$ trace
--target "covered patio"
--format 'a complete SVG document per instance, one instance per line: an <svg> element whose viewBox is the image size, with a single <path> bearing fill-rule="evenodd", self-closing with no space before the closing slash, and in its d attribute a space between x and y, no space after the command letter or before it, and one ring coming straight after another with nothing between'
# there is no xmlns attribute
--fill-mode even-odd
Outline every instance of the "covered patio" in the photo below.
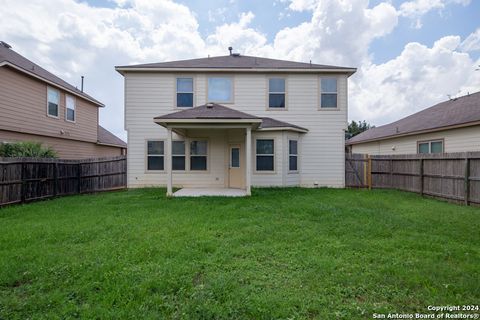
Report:
<svg viewBox="0 0 480 320"><path fill-rule="evenodd" d="M167 129L167 136L165 142L165 165L167 196L183 197L210 196L251 196L252 165L253 153L252 142L252 131L273 131L292 130L304 133L306 129L270 118L263 118L245 113L214 103L209 103L204 105L160 116L154 118L154 122ZM178 176L172 158L179 155L173 153L174 134L182 137L183 141L189 141L190 171L181 173L180 181L174 181L174 175ZM204 157L208 157L208 163L205 159L202 167L203 178L193 166L199 142L203 142L202 147ZM196 140L198 136L208 136L209 134L218 136L216 140L211 143ZM173 194L174 185L183 187ZM208 178L209 179L205 185L201 182Z"/></svg>

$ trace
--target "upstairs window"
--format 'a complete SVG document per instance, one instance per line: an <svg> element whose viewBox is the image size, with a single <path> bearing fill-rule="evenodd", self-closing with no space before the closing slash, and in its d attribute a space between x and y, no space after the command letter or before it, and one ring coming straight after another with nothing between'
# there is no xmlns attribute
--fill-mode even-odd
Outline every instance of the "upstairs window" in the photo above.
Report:
<svg viewBox="0 0 480 320"><path fill-rule="evenodd" d="M426 141L418 142L418 153L443 153L443 140L434 140L430 141Z"/></svg>
<svg viewBox="0 0 480 320"><path fill-rule="evenodd" d="M208 80L208 102L230 103L233 102L233 82L232 78L226 77L209 77Z"/></svg>
<svg viewBox="0 0 480 320"><path fill-rule="evenodd" d="M48 87L47 92L47 115L53 117L57 117L58 119L59 113L59 107L60 93L58 90Z"/></svg>
<svg viewBox="0 0 480 320"><path fill-rule="evenodd" d="M177 78L176 89L176 93L177 107L182 108L194 107L193 106L193 78Z"/></svg>
<svg viewBox="0 0 480 320"><path fill-rule="evenodd" d="M337 79L332 77L324 77L326 78L321 78L321 83L320 87L321 87L320 107L323 109L328 109L337 108Z"/></svg>
<svg viewBox="0 0 480 320"><path fill-rule="evenodd" d="M289 140L289 171L297 171L298 169L298 144L297 140Z"/></svg>
<svg viewBox="0 0 480 320"><path fill-rule="evenodd" d="M76 106L76 102L74 97L69 95L66 95L66 114L65 116L67 121L74 122L75 122L76 116L75 112Z"/></svg>
<svg viewBox="0 0 480 320"><path fill-rule="evenodd" d="M148 142L147 140L147 170L150 171L159 171L164 170L164 141L149 140Z"/></svg>
<svg viewBox="0 0 480 320"><path fill-rule="evenodd" d="M274 171L274 139L257 139L256 142L256 171Z"/></svg>
<svg viewBox="0 0 480 320"><path fill-rule="evenodd" d="M197 171L203 171L207 170L207 141L191 141L190 146L190 170Z"/></svg>
<svg viewBox="0 0 480 320"><path fill-rule="evenodd" d="M269 108L273 108L284 109L285 107L285 79L283 78L270 78L269 81Z"/></svg>
<svg viewBox="0 0 480 320"><path fill-rule="evenodd" d="M173 141L172 144L172 169L175 170L185 170L185 142L183 141Z"/></svg>

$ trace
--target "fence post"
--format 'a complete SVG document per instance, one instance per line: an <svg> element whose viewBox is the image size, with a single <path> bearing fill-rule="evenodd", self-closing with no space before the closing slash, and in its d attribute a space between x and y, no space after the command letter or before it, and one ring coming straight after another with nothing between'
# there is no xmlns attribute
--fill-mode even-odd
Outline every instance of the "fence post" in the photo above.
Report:
<svg viewBox="0 0 480 320"><path fill-rule="evenodd" d="M464 199L465 205L469 206L470 186L470 159L467 153L465 160L465 168L464 187Z"/></svg>
<svg viewBox="0 0 480 320"><path fill-rule="evenodd" d="M393 159L390 159L390 173L389 171L390 175L390 188L393 188Z"/></svg>
<svg viewBox="0 0 480 320"><path fill-rule="evenodd" d="M424 169L424 160L425 159L421 158L419 160L419 170L420 188L420 193L423 197L424 191L424 183L423 179Z"/></svg>
<svg viewBox="0 0 480 320"><path fill-rule="evenodd" d="M372 160L370 155L368 155L368 185L369 191L372 187Z"/></svg>
<svg viewBox="0 0 480 320"><path fill-rule="evenodd" d="M81 192L81 163L80 161L77 165L77 182L78 184L77 189L77 193L80 194Z"/></svg>
<svg viewBox="0 0 480 320"><path fill-rule="evenodd" d="M54 197L57 196L58 188L58 163L55 161L53 169L54 178L53 195Z"/></svg>
<svg viewBox="0 0 480 320"><path fill-rule="evenodd" d="M26 184L27 182L25 181L26 177L26 165L23 161L21 167L21 203L24 203L26 199Z"/></svg>

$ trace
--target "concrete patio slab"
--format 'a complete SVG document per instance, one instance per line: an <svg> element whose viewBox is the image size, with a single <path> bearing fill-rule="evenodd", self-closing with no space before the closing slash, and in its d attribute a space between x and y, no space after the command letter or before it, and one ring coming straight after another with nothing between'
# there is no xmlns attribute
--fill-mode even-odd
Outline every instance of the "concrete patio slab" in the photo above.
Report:
<svg viewBox="0 0 480 320"><path fill-rule="evenodd" d="M223 188L183 188L173 193L173 197L195 197L210 196L233 197L240 197L247 196L247 192L243 189Z"/></svg>

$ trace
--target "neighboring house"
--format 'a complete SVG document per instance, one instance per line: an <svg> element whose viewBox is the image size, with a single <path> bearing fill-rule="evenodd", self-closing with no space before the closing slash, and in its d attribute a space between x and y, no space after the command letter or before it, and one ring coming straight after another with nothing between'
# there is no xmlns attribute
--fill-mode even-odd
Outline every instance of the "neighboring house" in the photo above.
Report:
<svg viewBox="0 0 480 320"><path fill-rule="evenodd" d="M351 153L359 153L375 155L430 153L440 153L474 151L480 151L480 92L478 92L443 102L392 123L370 129L348 140L346 144Z"/></svg>
<svg viewBox="0 0 480 320"><path fill-rule="evenodd" d="M72 159L121 155L126 153L126 143L105 129L98 125L98 113L103 104L12 50L8 44L0 41L0 143L22 141L37 141L53 148L60 158Z"/></svg>
<svg viewBox="0 0 480 320"><path fill-rule="evenodd" d="M317 186L344 187L344 139L347 122L347 80L357 69L269 59L231 54L224 56L159 63L115 67L125 77L125 126L128 133L128 187L167 186L167 193L172 194L172 185L178 187L212 187L244 189L249 195L251 186L296 186L313 187Z"/></svg>

